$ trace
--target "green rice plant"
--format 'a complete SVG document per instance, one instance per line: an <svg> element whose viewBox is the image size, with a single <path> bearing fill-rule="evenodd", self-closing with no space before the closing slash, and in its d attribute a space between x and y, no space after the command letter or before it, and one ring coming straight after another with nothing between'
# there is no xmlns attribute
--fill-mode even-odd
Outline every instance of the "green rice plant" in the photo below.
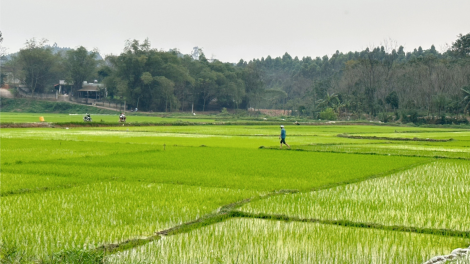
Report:
<svg viewBox="0 0 470 264"><path fill-rule="evenodd" d="M45 128L1 129L1 184L2 236L8 243L13 244L30 259L34 256L45 261L81 259L88 249L107 243L118 243L128 239L148 236L159 230L171 227L212 213L221 206L274 191L323 189L385 175L430 161L430 159L380 155L360 155L298 151L280 151L257 148L261 146L278 146L279 126L210 126L115 127L111 128ZM429 156L436 152L465 153L465 134L460 135L459 145L432 144L419 142L403 145L399 142L391 144L369 144L383 141L341 138L335 136L340 133L391 134L395 128L404 134L411 128L354 126L288 126L288 144L295 145L320 144L326 147L341 144L355 144L359 149L370 150L376 145L386 153L393 150L398 156L405 151L421 152ZM273 254L281 249L268 243L282 241L272 233L266 242L260 234L268 221L250 225L257 230L251 240L265 247L242 258L255 263L278 256L282 263L315 262L317 257L339 261L355 256L352 252L338 257L336 253L315 253L315 248L305 248L300 241L310 241L309 235L302 239L312 225L296 223L290 232L295 239L285 256ZM392 237L387 248L361 252L357 259L371 262L366 252L391 252L395 257L400 247L418 248L417 244L407 244L401 240L415 241L411 233L408 237L392 240L397 232L381 231L382 237ZM344 199L342 204L335 203L342 193L324 196L332 201L319 209L334 208L333 212L362 210L368 206L356 208ZM211 259L195 254L203 263L220 261L246 263L233 258L229 245L220 244L231 258L225 258L223 253ZM413 128L415 134L438 134L444 137L453 131L446 130ZM421 249L411 252L405 256L417 255L419 260L443 253ZM195 258L175 255L160 261L164 263L181 262ZM282 209L296 205L295 201L285 200L274 204ZM461 245L450 238L432 241L456 247ZM397 216L403 205L384 202L383 207L395 208ZM359 235L350 233L344 240L350 242L347 252L351 251L357 240L346 238ZM462 184L456 175L469 172L464 169L456 169L454 184ZM206 227L199 233L192 231L187 234L199 234L200 239L206 239L204 233L212 227ZM231 235L236 241L239 231L224 234L229 244ZM253 212L266 212L258 208L262 200L253 203ZM435 219L433 223L454 223L447 216L445 220ZM400 191L407 190L407 185L399 185L396 192L403 196ZM236 242L234 247L242 253L244 244ZM421 167L415 174L429 171L428 167ZM312 233L332 232L329 227ZM440 210L444 203L426 210ZM419 183L427 188L428 192L433 190L433 186ZM401 182L411 179L411 175L404 175ZM298 197L296 195L281 195L277 198ZM180 234L174 237L166 237L163 241L184 236ZM338 241L330 237L333 249ZM393 222L401 218L383 217ZM314 236L316 242L328 238ZM190 236L179 242L186 245ZM315 204L306 198L301 198L310 205ZM437 175L424 181L436 181ZM467 199L466 191L461 191L463 199ZM233 225L232 220L220 225L224 229L226 223ZM154 262L145 256L142 261ZM380 182L392 186L395 182ZM265 201L277 201L273 196ZM409 211L407 217L411 219L413 212ZM468 223L460 220L462 228ZM394 257L397 262L406 258ZM300 230L298 235L294 235L294 229ZM250 230L246 224L240 227ZM417 209L417 216L423 213Z"/></svg>
<svg viewBox="0 0 470 264"><path fill-rule="evenodd" d="M103 244L121 242L128 239L149 236L160 230L193 220L212 212L221 206L257 195L257 191L233 190L222 188L211 188L194 186L141 183L100 182L69 189L2 197L0 204L2 211L1 232L3 241L17 246L19 250L24 251L27 255L43 258L55 252L80 249L91 249Z"/></svg>
<svg viewBox="0 0 470 264"><path fill-rule="evenodd" d="M133 127L79 128L72 128L68 129L60 128L54 129L50 128L2 129L1 139L27 139L31 141L38 140L85 141L113 143L131 143L140 144L198 146L202 145L230 147L255 148L262 146L278 146L279 126L234 126L173 126ZM313 144L318 145L355 144L387 143L387 140L353 139L337 137L337 132L347 131L339 127L334 133L323 131L321 127L311 126L295 127L297 126L288 127L287 143L294 145L294 149L304 149L303 145ZM448 142L407 142L403 144L399 142L393 142L397 146L432 146L438 149L447 146L453 146L466 149L470 146L470 142L460 139ZM362 126L362 131L375 128ZM447 138L455 136L443 131Z"/></svg>
<svg viewBox="0 0 470 264"><path fill-rule="evenodd" d="M83 184L83 181L78 180L71 178L66 178L62 176L55 176L51 175L44 177L39 176L34 174L33 175L29 174L22 173L18 174L14 174L3 172L1 176L1 190L0 195L3 196L13 195L26 193L47 191L56 189L67 188Z"/></svg>
<svg viewBox="0 0 470 264"><path fill-rule="evenodd" d="M243 211L253 213L278 214L310 219L345 220L354 222L383 224L389 226L395 225L399 226L466 231L470 230L470 207L467 201L470 200L470 165L469 161L442 160L397 173L390 176L337 187L321 191L279 196L247 204L240 209Z"/></svg>
<svg viewBox="0 0 470 264"><path fill-rule="evenodd" d="M151 150L155 150L155 146L144 144L130 144L115 142L98 142L69 140L71 138L43 140L45 139L31 139L27 137L19 137L17 138L2 138L0 151L1 159L1 164L6 165L18 163L34 162L72 158L76 159L88 156L102 156L119 153L139 152Z"/></svg>
<svg viewBox="0 0 470 264"><path fill-rule="evenodd" d="M419 156L428 157L437 157L460 158L470 159L470 148L461 146L441 146L418 144L402 144L391 143L387 144L323 144L304 146L299 146L296 148L309 151L329 152L350 153L356 153L388 155Z"/></svg>
<svg viewBox="0 0 470 264"><path fill-rule="evenodd" d="M254 219L232 219L224 222L194 230L190 232L167 237L134 249L108 256L109 263L362 263L420 263L433 256L449 252L454 248L466 245L467 239L437 236L430 235L359 228L352 228L312 223L284 222Z"/></svg>
<svg viewBox="0 0 470 264"><path fill-rule="evenodd" d="M16 245L4 243L6 242L2 239L0 243L0 262L1 264L20 263L29 263L33 260L26 256L25 252L18 248Z"/></svg>
<svg viewBox="0 0 470 264"><path fill-rule="evenodd" d="M432 131L423 133L422 131L417 131L413 133L383 133L379 134L361 133L356 134L353 136L361 136L368 137L372 136L392 138L402 138L415 139L413 138L420 139L431 139L446 140L451 139L462 138L468 140L470 135L468 130L446 130L444 129L440 131Z"/></svg>
<svg viewBox="0 0 470 264"><path fill-rule="evenodd" d="M245 125L229 125L203 126L199 125L197 126L165 126L143 127L130 127L129 131L153 132L162 133L177 133L200 134L212 135L245 136L279 136L280 132L279 126L269 125L264 126L252 125L249 126ZM290 136L304 136L320 134L316 128L311 126L301 128L293 126L287 126ZM127 128L120 127L110 128L100 127L98 128L89 128L95 130L126 130Z"/></svg>
<svg viewBox="0 0 470 264"><path fill-rule="evenodd" d="M53 254L50 256L48 256L40 262L47 264L78 263L97 264L102 264L106 263L105 260L105 255L103 251L94 251L78 249L70 250Z"/></svg>
<svg viewBox="0 0 470 264"><path fill-rule="evenodd" d="M114 131L75 129L2 129L1 139L20 139L32 141L39 140L74 141L99 142L108 143L123 143L153 145L160 146L167 145L190 146L198 146L202 145L211 146L246 148L257 148L260 146L269 146L278 145L279 141L278 136L263 137L255 136L222 136L202 134L174 133L133 132L123 131ZM295 145L304 144L309 144L321 141L329 140L329 138L321 139L317 137L291 137L288 142ZM333 138L334 143L339 141Z"/></svg>
<svg viewBox="0 0 470 264"><path fill-rule="evenodd" d="M84 184L103 181L134 181L183 184L195 186L217 187L263 191L271 191L285 189L309 190L315 188L333 185L339 182L346 183L363 179L427 161L428 159L387 156L342 154L248 149L196 147L179 147L169 146L164 149L151 151L76 158L3 165L2 170L6 177L14 175L21 175L22 177L6 180L2 186L2 192L14 192L19 185L23 188L44 187L52 187L45 184L38 185L33 179L30 187L21 184L17 185L18 182L28 183L28 178L45 179L44 183L57 179L58 186Z"/></svg>
<svg viewBox="0 0 470 264"><path fill-rule="evenodd" d="M127 128L117 127L101 127L89 128L95 130L130 130L150 132L173 133L193 133L200 134L223 135L249 135L266 136L270 135L279 136L279 125L240 125L236 126L228 125L219 125L217 126L162 126L140 127L131 127ZM411 128L403 127L391 127L369 126L342 126L338 125L332 126L300 126L285 124L289 136L326 136L337 137L337 135L345 133L350 134L362 134L382 136L381 134L385 133L389 134L395 131L399 132L408 130ZM425 136L432 132L436 135L445 136L449 132L464 132L464 130L433 129L425 128L417 128L416 133L421 133ZM394 134L396 138L403 134ZM408 135L409 133L404 134Z"/></svg>
<svg viewBox="0 0 470 264"><path fill-rule="evenodd" d="M454 262L456 264L470 264L470 254L467 254L467 255L461 258L457 258Z"/></svg>

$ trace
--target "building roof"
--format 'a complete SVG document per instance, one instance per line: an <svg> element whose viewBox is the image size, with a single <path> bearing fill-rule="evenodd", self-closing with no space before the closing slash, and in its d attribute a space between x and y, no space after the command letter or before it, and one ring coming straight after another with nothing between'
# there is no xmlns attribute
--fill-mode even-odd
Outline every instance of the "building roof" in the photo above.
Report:
<svg viewBox="0 0 470 264"><path fill-rule="evenodd" d="M90 91L97 92L99 91L99 87L94 85L85 85L80 89L79 88L78 92L86 91Z"/></svg>

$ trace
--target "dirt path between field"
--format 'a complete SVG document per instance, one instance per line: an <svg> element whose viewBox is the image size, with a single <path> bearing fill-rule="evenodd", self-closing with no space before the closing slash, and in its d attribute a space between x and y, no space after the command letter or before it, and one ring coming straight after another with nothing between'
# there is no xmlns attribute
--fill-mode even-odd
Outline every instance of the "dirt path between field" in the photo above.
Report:
<svg viewBox="0 0 470 264"><path fill-rule="evenodd" d="M50 124L52 123L42 122L34 122L32 123L2 123L0 124L0 128L47 128L54 127Z"/></svg>

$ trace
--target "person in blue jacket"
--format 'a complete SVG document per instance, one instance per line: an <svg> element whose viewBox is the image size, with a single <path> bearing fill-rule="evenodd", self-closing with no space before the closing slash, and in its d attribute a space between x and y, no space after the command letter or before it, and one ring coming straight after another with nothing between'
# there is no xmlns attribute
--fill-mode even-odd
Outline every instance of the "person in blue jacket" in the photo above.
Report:
<svg viewBox="0 0 470 264"><path fill-rule="evenodd" d="M281 133L279 137L281 139L280 143L280 147L282 150L282 144L284 144L290 148L290 147L286 142L285 140L286 136L286 130L285 130L283 125L279 126L281 127Z"/></svg>

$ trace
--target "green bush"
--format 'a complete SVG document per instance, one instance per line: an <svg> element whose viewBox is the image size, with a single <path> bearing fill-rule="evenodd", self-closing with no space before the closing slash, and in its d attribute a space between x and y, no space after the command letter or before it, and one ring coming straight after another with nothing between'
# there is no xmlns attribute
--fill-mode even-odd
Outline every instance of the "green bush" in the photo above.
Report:
<svg viewBox="0 0 470 264"><path fill-rule="evenodd" d="M223 107L220 114L218 115L223 116L230 116L230 114L227 109L228 108Z"/></svg>
<svg viewBox="0 0 470 264"><path fill-rule="evenodd" d="M407 111L403 111L401 115L402 123L410 123L419 124L419 120L418 117L419 115L417 111L415 110L409 110Z"/></svg>
<svg viewBox="0 0 470 264"><path fill-rule="evenodd" d="M337 120L337 113L331 108L326 108L324 111L320 112L320 119L325 120Z"/></svg>

